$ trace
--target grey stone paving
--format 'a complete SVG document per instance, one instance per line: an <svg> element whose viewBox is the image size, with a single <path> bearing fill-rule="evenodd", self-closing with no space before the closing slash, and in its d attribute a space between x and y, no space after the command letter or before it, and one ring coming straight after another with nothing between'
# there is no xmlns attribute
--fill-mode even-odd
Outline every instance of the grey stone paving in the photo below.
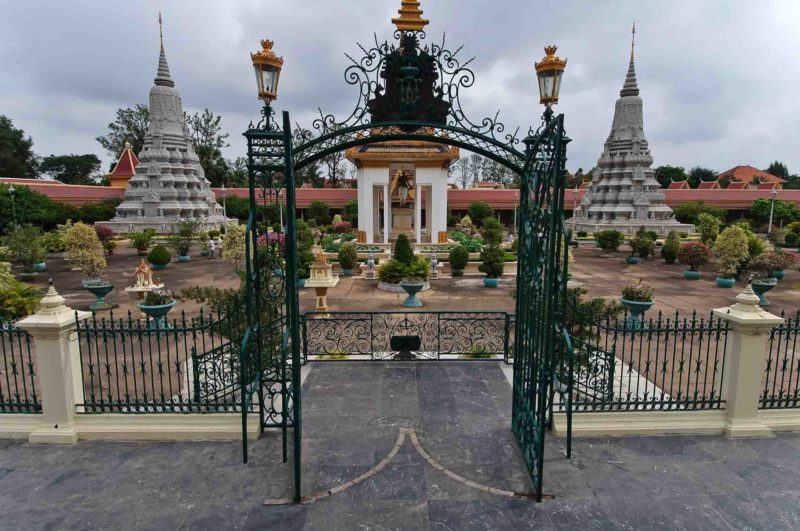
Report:
<svg viewBox="0 0 800 531"><path fill-rule="evenodd" d="M735 441L719 437L643 437L575 440L573 460L563 459L561 441L548 438L545 489L557 498L538 504L522 499L505 498L458 484L426 463L408 441L383 472L343 492L308 505L264 506L262 500L291 495L291 465L280 463L280 439L273 433L253 444L249 465L242 465L238 442L161 443L120 443L82 442L71 447L38 446L0 440L0 529L323 529L327 531L358 529L677 529L797 529L800 525L800 435L788 434L769 439ZM509 430L510 386L495 362L346 363L315 363L305 385L304 493L309 494L354 478L385 458L395 443L400 426L415 425L421 444L436 461L468 479L506 490L527 491L531 487Z"/></svg>

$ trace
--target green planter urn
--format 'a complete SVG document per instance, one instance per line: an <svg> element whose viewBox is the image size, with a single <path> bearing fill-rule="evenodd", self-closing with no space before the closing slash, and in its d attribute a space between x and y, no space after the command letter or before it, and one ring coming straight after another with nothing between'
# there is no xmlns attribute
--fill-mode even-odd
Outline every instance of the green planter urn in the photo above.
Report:
<svg viewBox="0 0 800 531"><path fill-rule="evenodd" d="M693 280L699 280L701 276L701 272L700 271L696 271L688 270L689 271L684 271L684 276L686 279Z"/></svg>
<svg viewBox="0 0 800 531"><path fill-rule="evenodd" d="M422 307L423 305L422 301L416 297L416 294L424 288L425 284L424 282L416 281L409 282L405 281L401 281L400 284L401 288L407 293L407 297L402 304L405 307Z"/></svg>
<svg viewBox="0 0 800 531"><path fill-rule="evenodd" d="M93 294L97 298L94 302L90 304L89 309L94 311L111 309L115 306L104 299L115 288L109 281L99 280L86 280L82 281L82 287L86 289Z"/></svg>
<svg viewBox="0 0 800 531"><path fill-rule="evenodd" d="M777 285L777 279L769 277L771 278L764 278L753 280L751 284L752 289L759 298L759 305L765 307L770 305L770 303L763 295Z"/></svg>
<svg viewBox="0 0 800 531"><path fill-rule="evenodd" d="M626 258L626 262L629 264L638 264L639 260L639 257L635 256L627 256Z"/></svg>
<svg viewBox="0 0 800 531"><path fill-rule="evenodd" d="M483 279L483 283L485 287L492 288L497 288L499 284L499 280L498 278L494 278L484 277Z"/></svg>
<svg viewBox="0 0 800 531"><path fill-rule="evenodd" d="M735 278L730 277L726 277L716 276L716 283L718 287L725 288L732 288L735 284Z"/></svg>
<svg viewBox="0 0 800 531"><path fill-rule="evenodd" d="M182 263L185 263L190 261L191 257L188 255L182 255L178 256L178 261Z"/></svg>
<svg viewBox="0 0 800 531"><path fill-rule="evenodd" d="M621 301L622 305L628 310L628 315L626 319L626 323L629 328L641 328L644 314L649 308L653 306L654 301L632 301L622 298Z"/></svg>
<svg viewBox="0 0 800 531"><path fill-rule="evenodd" d="M784 278L785 272L782 270L778 270L774 271L770 271L770 277L775 279L777 280L781 280Z"/></svg>
<svg viewBox="0 0 800 531"><path fill-rule="evenodd" d="M143 313L144 313L153 320L154 328L167 329L168 325L166 321L166 316L176 303L174 300L169 303L161 305L147 305L140 303L137 305Z"/></svg>

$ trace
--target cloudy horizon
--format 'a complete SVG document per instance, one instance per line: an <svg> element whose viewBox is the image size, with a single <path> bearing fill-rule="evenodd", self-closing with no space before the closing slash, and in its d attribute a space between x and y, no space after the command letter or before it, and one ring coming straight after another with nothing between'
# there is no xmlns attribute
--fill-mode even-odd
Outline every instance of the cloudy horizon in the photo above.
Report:
<svg viewBox="0 0 800 531"><path fill-rule="evenodd" d="M799 45L800 3L781 1L644 2L514 1L488 4L479 0L442 1L422 0L429 41L438 41L445 31L450 49L463 44L463 58L474 56L475 85L464 93L463 105L473 120L500 112L501 119L510 129L538 122L540 114L533 63L543 57L543 46L555 43L569 61L557 111L565 113L569 144L568 169L593 168L610 129L614 108L628 67L631 22L636 21L636 71L644 104L645 132L657 165L706 166L720 172L742 163L764 168L779 158L795 173L800 172L800 155L795 148L800 106L793 93L800 75L790 55ZM158 59L158 11L163 12L165 48L171 72L188 113L208 108L222 116L223 130L231 134L224 154L228 159L244 155L245 145L241 133L259 112L249 52L257 50L261 38L274 39L276 52L286 58L276 108L290 110L293 120L308 128L319 107L340 117L348 116L358 94L342 78L348 61L344 54L358 55L357 42L370 45L374 31L380 40L391 39L398 0L302 1L179 2L175 0L129 2L73 1L6 2L0 26L0 61L6 74L0 81L0 111L32 137L37 155L96 153L107 166L111 158L94 139L106 133L117 109L147 102Z"/></svg>

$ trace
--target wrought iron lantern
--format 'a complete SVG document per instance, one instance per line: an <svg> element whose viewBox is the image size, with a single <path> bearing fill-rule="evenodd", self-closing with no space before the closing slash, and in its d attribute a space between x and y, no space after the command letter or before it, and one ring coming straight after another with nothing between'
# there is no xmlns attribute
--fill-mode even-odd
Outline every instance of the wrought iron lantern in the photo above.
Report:
<svg viewBox="0 0 800 531"><path fill-rule="evenodd" d="M535 64L538 81L540 96L540 103L549 107L558 103L560 89L562 76L567 64L567 60L556 57L557 46L551 45L544 48L546 54L542 61Z"/></svg>
<svg viewBox="0 0 800 531"><path fill-rule="evenodd" d="M255 72L258 88L258 97L268 103L277 98L279 78L284 61L283 57L278 57L272 49L274 43L270 39L261 40L262 50L251 54L251 58Z"/></svg>

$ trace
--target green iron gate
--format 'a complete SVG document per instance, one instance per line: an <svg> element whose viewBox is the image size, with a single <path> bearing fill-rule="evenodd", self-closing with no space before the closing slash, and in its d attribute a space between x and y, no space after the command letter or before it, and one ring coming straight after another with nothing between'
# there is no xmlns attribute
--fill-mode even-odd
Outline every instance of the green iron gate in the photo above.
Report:
<svg viewBox="0 0 800 531"><path fill-rule="evenodd" d="M310 129L291 129L288 111L283 113L282 127L274 121L270 100L266 100L261 121L245 133L248 143L250 210L246 232L247 330L241 344L242 432L246 435L248 406L258 400L262 429L273 426L283 430L284 460L288 457L288 429L293 428L294 499L301 502L300 447L302 424L300 384L300 320L298 309L295 218L295 178L305 168L329 154L358 146L390 141L420 140L464 148L498 163L517 176L522 192L523 233L521 237L518 315L514 332L516 338L513 429L541 499L543 428L547 414L549 381L558 315L556 309L563 292L566 270L558 256L563 234L563 115L553 119L549 107L539 132L529 131L526 139L518 137L519 130L508 132L497 116L470 122L460 104L460 90L474 85L474 74L454 51L447 50L445 42L422 45L423 31L397 30L395 43L377 42L345 70L345 82L358 88L356 109L343 121L321 113ZM259 223L259 214L271 201L280 201L280 193L286 193L286 239ZM244 436L245 460L248 446Z"/></svg>

